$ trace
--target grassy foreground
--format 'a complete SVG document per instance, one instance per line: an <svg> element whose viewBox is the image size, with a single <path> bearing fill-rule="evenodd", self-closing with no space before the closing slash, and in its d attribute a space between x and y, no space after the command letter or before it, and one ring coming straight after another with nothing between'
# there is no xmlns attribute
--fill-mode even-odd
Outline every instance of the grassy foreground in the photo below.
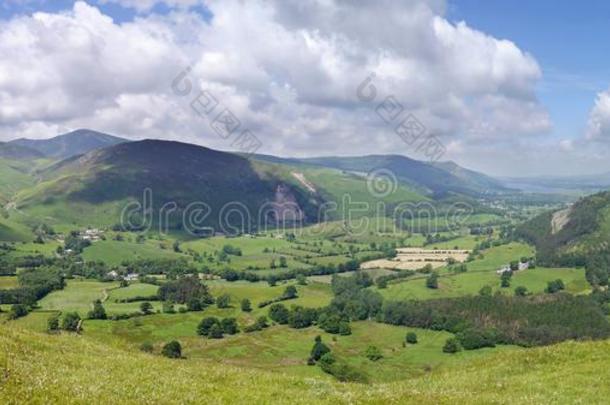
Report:
<svg viewBox="0 0 610 405"><path fill-rule="evenodd" d="M51 336L4 326L0 327L0 403L90 403L94 398L97 403L343 403L582 403L592 404L601 403L610 395L609 379L610 342L564 343L559 345L516 352L507 352L461 364L458 368L448 368L400 383L369 385L342 384L314 378L306 379L232 367L220 366L216 363L170 360L148 354L125 351L92 341L83 336L65 335Z"/></svg>

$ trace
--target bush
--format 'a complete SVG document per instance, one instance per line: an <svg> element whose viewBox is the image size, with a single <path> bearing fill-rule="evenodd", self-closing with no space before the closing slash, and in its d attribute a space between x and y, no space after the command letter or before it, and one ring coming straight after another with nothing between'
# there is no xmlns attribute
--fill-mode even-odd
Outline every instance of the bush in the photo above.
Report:
<svg viewBox="0 0 610 405"><path fill-rule="evenodd" d="M547 288L546 286L545 292L552 294L560 291L565 289L565 285L561 279L556 279L558 280L551 281L547 283Z"/></svg>
<svg viewBox="0 0 610 405"><path fill-rule="evenodd" d="M175 307L173 303L172 302L165 301L162 305L162 311L163 313L172 314L176 313Z"/></svg>
<svg viewBox="0 0 610 405"><path fill-rule="evenodd" d="M27 306L23 304L13 304L9 313L9 319L13 320L16 319L26 316L29 312Z"/></svg>
<svg viewBox="0 0 610 405"><path fill-rule="evenodd" d="M151 303L146 301L147 302L142 302L140 306L140 310L144 315L148 315L153 313L153 307Z"/></svg>
<svg viewBox="0 0 610 405"><path fill-rule="evenodd" d="M325 354L330 353L330 348L323 343L321 338L320 336L316 336L310 355L310 358L316 361L320 360Z"/></svg>
<svg viewBox="0 0 610 405"><path fill-rule="evenodd" d="M527 296L528 292L527 288L523 286L519 286L515 288L515 296L520 296L522 297Z"/></svg>
<svg viewBox="0 0 610 405"><path fill-rule="evenodd" d="M223 333L223 329L220 324L216 324L212 325L209 331L208 338L213 339L221 339L224 337Z"/></svg>
<svg viewBox="0 0 610 405"><path fill-rule="evenodd" d="M383 358L383 354L381 353L380 349L375 346L371 345L366 349L365 356L371 361L377 361Z"/></svg>
<svg viewBox="0 0 610 405"><path fill-rule="evenodd" d="M221 328L224 333L231 335L235 334L239 332L239 330L236 319L234 318L224 318L220 323Z"/></svg>
<svg viewBox="0 0 610 405"><path fill-rule="evenodd" d="M228 294L222 294L216 299L216 303L217 307L221 309L228 308L230 305L231 298L230 297Z"/></svg>
<svg viewBox="0 0 610 405"><path fill-rule="evenodd" d="M78 332L80 329L81 318L77 312L69 312L71 313L66 313L63 318L62 325L62 329L67 331L71 331Z"/></svg>
<svg viewBox="0 0 610 405"><path fill-rule="evenodd" d="M456 353L460 351L462 349L459 342L456 338L448 338L442 350L445 353Z"/></svg>
<svg viewBox="0 0 610 405"><path fill-rule="evenodd" d="M213 326L215 325L219 325L219 321L217 318L213 317L205 317L199 324L197 330L197 334L199 335L208 337Z"/></svg>
<svg viewBox="0 0 610 405"><path fill-rule="evenodd" d="M287 324L290 316L290 312L284 305L280 304L272 304L269 309L269 318L275 322L279 324Z"/></svg>
<svg viewBox="0 0 610 405"><path fill-rule="evenodd" d="M416 333L412 332L408 332L406 335L406 342L410 344L417 344L418 342Z"/></svg>
<svg viewBox="0 0 610 405"><path fill-rule="evenodd" d="M244 332L248 333L261 330L268 327L267 317L263 316L260 316L254 324L247 326L244 328Z"/></svg>
<svg viewBox="0 0 610 405"><path fill-rule="evenodd" d="M50 333L54 333L58 332L60 328L59 315L54 315L47 319L47 331Z"/></svg>
<svg viewBox="0 0 610 405"><path fill-rule="evenodd" d="M248 299L243 299L241 302L241 310L244 312L251 312L252 309L250 300Z"/></svg>
<svg viewBox="0 0 610 405"><path fill-rule="evenodd" d="M426 282L426 287L432 289L437 289L438 287L438 274L434 272L427 277Z"/></svg>
<svg viewBox="0 0 610 405"><path fill-rule="evenodd" d="M466 350L473 350L486 347L495 347L495 335L490 331L480 331L472 329L469 329L457 334L457 338L461 346Z"/></svg>
<svg viewBox="0 0 610 405"><path fill-rule="evenodd" d="M173 340L175 341L171 341L163 346L161 354L166 357L175 359L183 357L182 356L182 351L181 344L177 341Z"/></svg>
<svg viewBox="0 0 610 405"><path fill-rule="evenodd" d="M91 310L88 314L88 319L94 319L103 320L107 319L107 315L105 310L100 300L98 298L93 304L93 310Z"/></svg>

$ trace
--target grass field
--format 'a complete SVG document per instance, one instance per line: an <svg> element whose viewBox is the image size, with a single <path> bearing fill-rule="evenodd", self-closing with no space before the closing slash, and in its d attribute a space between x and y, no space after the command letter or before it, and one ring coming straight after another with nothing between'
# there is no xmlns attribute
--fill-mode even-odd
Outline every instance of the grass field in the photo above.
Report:
<svg viewBox="0 0 610 405"><path fill-rule="evenodd" d="M42 310L64 311L66 312L77 311L83 318L91 308L92 302L98 299L103 300L107 291L119 286L118 282L103 282L88 280L75 279L71 280L67 280L67 286L62 290L54 291L38 302Z"/></svg>
<svg viewBox="0 0 610 405"><path fill-rule="evenodd" d="M139 243L123 241L106 240L95 242L89 247L85 249L82 255L85 260L90 261L103 261L109 265L113 266L118 265L125 261L134 261L140 259L175 259L183 256L172 251L174 250L160 249L158 241L148 240L143 243Z"/></svg>
<svg viewBox="0 0 610 405"><path fill-rule="evenodd" d="M14 288L18 286L18 281L16 276L0 276L0 289L7 289Z"/></svg>
<svg viewBox="0 0 610 405"><path fill-rule="evenodd" d="M341 404L356 403L458 404L523 403L550 404L603 404L610 393L606 382L609 378L610 342L570 342L543 348L500 352L448 365L401 382L367 385L335 383L326 378L304 379L283 374L224 365L220 368L217 361L191 361L171 360L123 349L88 338L65 334L51 336L13 328L0 328L0 362L3 371L0 389L0 401L4 403L59 403L80 404L89 403L94 396L101 403L163 403L170 404L204 402L211 403L244 403L244 397L250 403L268 403L272 402L312 404L323 403Z"/></svg>

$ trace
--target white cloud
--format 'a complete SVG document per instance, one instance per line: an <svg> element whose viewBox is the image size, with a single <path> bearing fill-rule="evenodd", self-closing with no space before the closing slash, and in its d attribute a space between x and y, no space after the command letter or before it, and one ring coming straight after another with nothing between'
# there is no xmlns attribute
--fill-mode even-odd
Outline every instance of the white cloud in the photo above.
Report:
<svg viewBox="0 0 610 405"><path fill-rule="evenodd" d="M587 140L602 141L607 141L610 137L610 90L598 93L593 107L589 115L586 137Z"/></svg>
<svg viewBox="0 0 610 405"><path fill-rule="evenodd" d="M205 121L188 108L188 99L173 95L169 83L187 65L193 65L191 77L199 87L208 89L263 141L265 152L293 155L339 153L344 154L396 152L407 154L412 152L374 112L375 104L358 101L355 89L370 72L376 72L377 101L391 94L454 150L463 150L465 141L503 139L546 132L552 127L548 116L533 92L542 72L535 60L510 41L498 40L463 23L453 24L444 19L444 1L368 1L348 2L339 0L263 1L212 0L204 3L213 15L211 21L184 9L197 1L165 1L179 8L168 15L143 14L132 22L117 24L94 7L78 1L70 11L57 14L41 13L0 22L0 138L53 135L44 130L85 127L136 137L173 138L228 149L231 144L215 135ZM122 4L147 11L157 2L118 0Z"/></svg>

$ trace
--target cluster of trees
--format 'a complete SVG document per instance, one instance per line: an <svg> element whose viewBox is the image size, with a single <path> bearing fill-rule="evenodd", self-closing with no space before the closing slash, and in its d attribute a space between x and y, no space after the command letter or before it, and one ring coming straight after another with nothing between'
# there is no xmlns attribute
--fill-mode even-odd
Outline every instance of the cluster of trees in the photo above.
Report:
<svg viewBox="0 0 610 405"><path fill-rule="evenodd" d="M412 270L398 270L391 273L393 274L383 275L378 277L375 282L378 288L382 289L387 288L388 283L392 281L407 278L412 276L416 274L416 272Z"/></svg>
<svg viewBox="0 0 610 405"><path fill-rule="evenodd" d="M32 305L52 291L65 288L65 281L61 269L54 267L40 267L36 268L27 268L18 273L18 283L19 287L0 290L0 304L17 304Z"/></svg>
<svg viewBox="0 0 610 405"><path fill-rule="evenodd" d="M238 333L239 329L236 318L225 318L220 320L215 317L205 317L199 324L197 328L197 334L211 339L222 339L225 334L233 335Z"/></svg>
<svg viewBox="0 0 610 405"><path fill-rule="evenodd" d="M56 333L62 330L79 333L82 329L81 325L82 321L80 315L76 312L69 312L64 314L63 318L60 323L60 315L58 314L51 316L47 321L47 331L50 333Z"/></svg>
<svg viewBox="0 0 610 405"><path fill-rule="evenodd" d="M599 304L592 297L564 294L555 294L542 300L532 297L512 297L500 295L484 295L422 301L387 301L379 318L385 323L438 330L446 330L456 334L465 348L487 347L491 344L515 344L525 346L533 346L550 344L569 339L600 339L610 336L610 326Z"/></svg>
<svg viewBox="0 0 610 405"><path fill-rule="evenodd" d="M314 341L314 344L311 350L310 355L307 361L307 365L319 365L323 371L333 376L340 381L347 382L359 382L364 383L368 382L368 376L359 371L346 363L337 359L332 353L331 350L327 345L323 343L321 337L317 336Z"/></svg>
<svg viewBox="0 0 610 405"><path fill-rule="evenodd" d="M158 296L160 300L182 304L186 304L192 311L201 310L207 306L214 303L214 299L206 285L202 283L196 275L181 277L175 280L171 280L162 285L158 291Z"/></svg>

